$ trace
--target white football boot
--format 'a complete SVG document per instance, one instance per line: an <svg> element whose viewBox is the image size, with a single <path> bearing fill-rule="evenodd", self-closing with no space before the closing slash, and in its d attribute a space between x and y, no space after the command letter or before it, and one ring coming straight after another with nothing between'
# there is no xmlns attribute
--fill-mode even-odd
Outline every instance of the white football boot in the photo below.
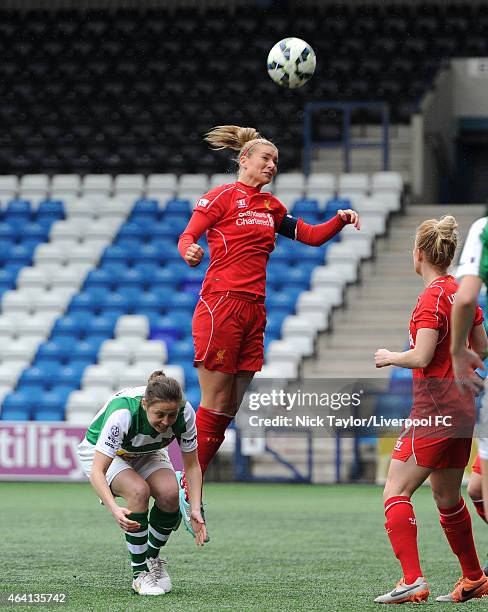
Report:
<svg viewBox="0 0 488 612"><path fill-rule="evenodd" d="M139 595L151 595L149 596L161 595L165 593L164 589L159 586L155 576L152 572L148 571L143 571L133 580L132 585L132 590Z"/></svg>
<svg viewBox="0 0 488 612"><path fill-rule="evenodd" d="M147 558L146 561L150 573L152 573L156 580L158 586L163 589L164 593L168 593L171 591L172 587L171 579L166 569L167 560L162 558L158 556L154 558Z"/></svg>

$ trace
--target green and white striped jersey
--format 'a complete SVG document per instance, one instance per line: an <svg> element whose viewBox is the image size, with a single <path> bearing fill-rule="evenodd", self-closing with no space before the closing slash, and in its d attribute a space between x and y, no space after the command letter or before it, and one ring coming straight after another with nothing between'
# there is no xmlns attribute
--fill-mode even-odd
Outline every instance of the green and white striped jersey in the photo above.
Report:
<svg viewBox="0 0 488 612"><path fill-rule="evenodd" d="M483 217L474 222L470 229L464 245L457 270L456 275L458 282L464 276L477 276L488 286L488 217ZM482 459L488 459L488 438L484 437L478 437L478 448L479 454ZM488 406L487 404L488 394L486 390L483 404L483 408L480 414L480 422L484 423L482 429L486 432L486 420L488 416Z"/></svg>
<svg viewBox="0 0 488 612"><path fill-rule="evenodd" d="M156 431L149 423L141 402L145 392L146 386L125 388L114 394L94 417L88 429L85 437L88 443L92 444L98 451L112 458L116 455L129 457L152 452L167 446L176 438L180 446L182 452L193 452L197 447L197 438L195 413L190 403L186 402L181 406L175 423L163 433Z"/></svg>
<svg viewBox="0 0 488 612"><path fill-rule="evenodd" d="M469 275L477 276L481 278L485 284L488 284L488 217L483 217L474 222L471 227L467 236L459 262L456 274L458 281L464 276Z"/></svg>

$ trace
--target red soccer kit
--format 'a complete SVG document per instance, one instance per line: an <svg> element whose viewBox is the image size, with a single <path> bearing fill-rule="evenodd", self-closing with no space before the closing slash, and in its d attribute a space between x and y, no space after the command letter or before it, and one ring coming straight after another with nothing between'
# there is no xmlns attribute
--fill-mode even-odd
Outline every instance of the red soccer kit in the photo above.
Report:
<svg viewBox="0 0 488 612"><path fill-rule="evenodd" d="M275 233L287 211L275 197L268 193L261 193L259 189L237 182L218 187L208 192L197 202L194 215L205 215L209 224L207 238L210 254L210 262L202 287L201 296L194 313L192 329L195 349L195 362L202 362L207 369L216 369L229 373L235 373L240 370L259 371L262 366L264 355L263 345L266 317L264 302L266 278L266 264L275 244Z"/></svg>
<svg viewBox="0 0 488 612"><path fill-rule="evenodd" d="M288 216L286 234L283 229L287 209L271 193L261 193L257 187L251 187L238 181L217 187L206 194L197 202L192 219L179 241L179 253L184 257L188 247L206 231L210 254L210 263L202 286L201 297L195 310L192 327L195 351L195 364L202 361L205 368L234 374L240 370L257 371L261 369L264 357L264 334L266 322L266 313L264 305L267 261L275 245L275 235L278 230L289 237L311 245L322 244L341 230L345 224L338 216L326 223L312 226Z"/></svg>
<svg viewBox="0 0 488 612"><path fill-rule="evenodd" d="M450 468L465 468L469 459L471 444L471 437L475 419L474 399L461 395L454 381L450 351L450 316L457 289L457 285L453 276L445 276L434 280L419 297L410 321L409 332L410 349L414 349L419 328L428 328L438 330L439 334L436 349L432 360L427 367L413 369L413 404L410 419L430 419L428 425L413 425L404 430L396 442L392 457L405 461L413 454L417 465L433 469ZM482 323L483 317L481 309L477 307L473 327ZM445 417L449 417L445 426L441 420Z"/></svg>

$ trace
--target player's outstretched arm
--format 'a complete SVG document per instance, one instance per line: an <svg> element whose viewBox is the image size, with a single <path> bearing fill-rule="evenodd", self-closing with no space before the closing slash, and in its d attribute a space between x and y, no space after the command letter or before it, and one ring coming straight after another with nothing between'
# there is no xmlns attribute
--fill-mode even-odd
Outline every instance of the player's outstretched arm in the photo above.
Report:
<svg viewBox="0 0 488 612"><path fill-rule="evenodd" d="M95 452L90 478L90 481L97 494L104 505L110 511L121 528L125 531L137 531L140 527L139 523L128 518L132 511L130 509L118 506L108 485L106 479L106 473L113 459L96 450Z"/></svg>
<svg viewBox="0 0 488 612"><path fill-rule="evenodd" d="M320 246L331 239L343 229L347 225L353 225L358 231L360 228L360 221L358 213L349 209L347 210L338 210L336 216L330 220L322 224L312 225L305 222L300 218L296 220L296 238L298 241L311 246Z"/></svg>
<svg viewBox="0 0 488 612"><path fill-rule="evenodd" d="M433 358L439 334L438 330L427 328L422 328L418 330L416 338L416 344L414 348L403 352L392 352L386 349L378 349L375 354L375 364L377 368L389 366L396 366L411 369L423 368L427 367Z"/></svg>
<svg viewBox="0 0 488 612"><path fill-rule="evenodd" d="M182 457L184 466L188 495L191 511L191 522L195 535L196 544L202 546L206 538L206 527L201 512L202 475L198 457L197 450L189 452L182 452Z"/></svg>

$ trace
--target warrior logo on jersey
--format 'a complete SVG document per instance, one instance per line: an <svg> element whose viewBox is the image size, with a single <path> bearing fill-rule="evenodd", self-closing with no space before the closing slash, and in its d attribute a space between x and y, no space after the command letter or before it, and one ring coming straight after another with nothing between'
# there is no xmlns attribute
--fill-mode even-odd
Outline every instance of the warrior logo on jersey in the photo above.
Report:
<svg viewBox="0 0 488 612"><path fill-rule="evenodd" d="M395 442L394 450L400 451L401 449L401 447L404 441L399 439Z"/></svg>
<svg viewBox="0 0 488 612"><path fill-rule="evenodd" d="M247 200L243 198L244 199L240 199L236 200L237 208L246 208L248 205L249 204L245 201Z"/></svg>
<svg viewBox="0 0 488 612"><path fill-rule="evenodd" d="M119 427L114 425L114 426L111 427L111 432L114 437L116 437L118 436L120 432Z"/></svg>
<svg viewBox="0 0 488 612"><path fill-rule="evenodd" d="M222 364L223 364L224 361L225 349L221 349L217 351L216 355L216 359L217 363Z"/></svg>

